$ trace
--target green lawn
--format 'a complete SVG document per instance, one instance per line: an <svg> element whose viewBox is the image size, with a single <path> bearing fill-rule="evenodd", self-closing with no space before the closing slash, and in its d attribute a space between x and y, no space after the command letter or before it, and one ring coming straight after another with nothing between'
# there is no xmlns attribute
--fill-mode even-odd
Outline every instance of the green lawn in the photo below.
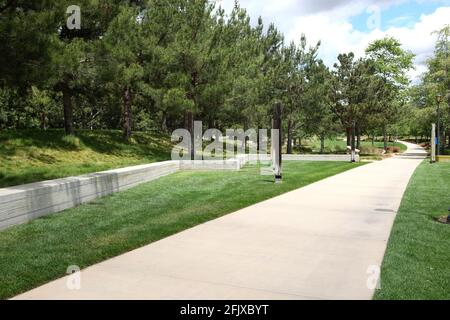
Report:
<svg viewBox="0 0 450 320"><path fill-rule="evenodd" d="M381 289L375 295L375 299L450 299L450 225L439 224L434 219L438 217L446 215L450 206L450 163L430 164L426 160L418 167L411 180L405 194L392 231L382 268L381 281Z"/></svg>
<svg viewBox="0 0 450 320"><path fill-rule="evenodd" d="M135 133L131 143L124 143L120 131L109 130L105 131L77 131L77 138L65 136L63 130L23 130L21 131L10 131L0 132L0 187L3 187L88 173L127 166L170 159L171 142L167 137L142 133Z"/></svg>
<svg viewBox="0 0 450 320"><path fill-rule="evenodd" d="M64 275L68 266L77 265L82 268L139 247L236 210L361 165L339 162L290 162L284 164L284 180L282 184L273 184L273 177L261 176L257 166L248 166L238 172L180 172L139 186L124 192L105 197L91 203L5 230L0 232L0 298L8 298Z"/></svg>

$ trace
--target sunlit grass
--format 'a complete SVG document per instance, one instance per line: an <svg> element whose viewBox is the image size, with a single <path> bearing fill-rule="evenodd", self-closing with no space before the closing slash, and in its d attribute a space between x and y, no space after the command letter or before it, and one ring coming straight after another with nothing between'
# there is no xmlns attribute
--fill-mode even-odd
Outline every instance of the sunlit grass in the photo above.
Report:
<svg viewBox="0 0 450 320"><path fill-rule="evenodd" d="M381 281L381 289L375 295L375 299L450 299L450 252L449 248L450 234L450 225L446 225L436 222L436 218L446 215L450 206L450 163L438 163L431 165L426 159L418 168L414 174L404 195L390 238L382 268Z"/></svg>

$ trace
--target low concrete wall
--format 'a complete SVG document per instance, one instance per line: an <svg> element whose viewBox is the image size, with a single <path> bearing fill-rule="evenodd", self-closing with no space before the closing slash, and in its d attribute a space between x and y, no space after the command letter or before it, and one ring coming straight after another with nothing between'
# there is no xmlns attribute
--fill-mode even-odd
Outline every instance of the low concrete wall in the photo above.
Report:
<svg viewBox="0 0 450 320"><path fill-rule="evenodd" d="M450 156L436 156L436 158L437 162L446 163L450 163Z"/></svg>
<svg viewBox="0 0 450 320"><path fill-rule="evenodd" d="M230 159L228 160L205 160L181 161L179 162L180 170L239 170L246 163L239 159Z"/></svg>
<svg viewBox="0 0 450 320"><path fill-rule="evenodd" d="M347 162L351 162L351 155L347 154L341 155L329 155L325 154L321 155L294 154L293 154L282 154L282 161L324 161ZM253 154L245 156L247 161L254 161L258 159L261 161L271 161L270 155L258 155ZM357 153L356 158L356 162L360 162L360 157Z"/></svg>
<svg viewBox="0 0 450 320"><path fill-rule="evenodd" d="M179 170L179 162L171 161L164 162L119 169L73 177L58 179L0 189L0 230L12 225L29 221L42 216L61 211L112 193L125 190L141 183L150 181L175 172Z"/></svg>
<svg viewBox="0 0 450 320"><path fill-rule="evenodd" d="M335 161L350 162L351 160L351 155L346 155L348 154L342 155L289 155L285 154L284 156L283 154L283 160L286 161ZM357 153L356 158L356 162L360 162L360 157Z"/></svg>
<svg viewBox="0 0 450 320"><path fill-rule="evenodd" d="M115 192L122 191L143 183L168 175L180 170L240 170L246 163L258 159L258 155L240 155L233 159L225 160L187 161L168 161L112 170L79 176L46 181L0 189L0 230L10 226L26 222L36 218L58 212ZM350 156L346 155L339 156L323 155L283 155L283 160L288 161L350 161ZM270 155L259 156L260 161L270 161Z"/></svg>

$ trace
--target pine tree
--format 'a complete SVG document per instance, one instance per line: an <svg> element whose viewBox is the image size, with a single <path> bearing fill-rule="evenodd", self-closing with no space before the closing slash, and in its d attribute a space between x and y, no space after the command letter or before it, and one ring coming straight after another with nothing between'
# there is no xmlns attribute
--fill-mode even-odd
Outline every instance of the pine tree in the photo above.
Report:
<svg viewBox="0 0 450 320"><path fill-rule="evenodd" d="M366 54L368 59L372 60L375 66L376 72L384 81L383 96L379 97L384 105L383 133L384 141L384 149L387 150L387 126L395 122L397 113L395 109L397 105L395 98L409 83L407 73L413 66L413 61L414 55L410 52L403 50L399 41L394 38L387 37L370 43L366 50Z"/></svg>

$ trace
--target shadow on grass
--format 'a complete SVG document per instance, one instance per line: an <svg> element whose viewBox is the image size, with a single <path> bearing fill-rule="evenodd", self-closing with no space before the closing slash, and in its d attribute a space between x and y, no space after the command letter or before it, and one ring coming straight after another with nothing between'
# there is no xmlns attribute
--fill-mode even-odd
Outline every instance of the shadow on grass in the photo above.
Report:
<svg viewBox="0 0 450 320"><path fill-rule="evenodd" d="M0 133L0 187L4 187L89 173L140 164L166 160L170 159L171 144L167 135L139 132L134 133L132 142L128 143L123 140L121 131L115 130L94 131L86 130L78 130L75 137L65 135L63 130L53 129L44 131L38 130L5 131Z"/></svg>

